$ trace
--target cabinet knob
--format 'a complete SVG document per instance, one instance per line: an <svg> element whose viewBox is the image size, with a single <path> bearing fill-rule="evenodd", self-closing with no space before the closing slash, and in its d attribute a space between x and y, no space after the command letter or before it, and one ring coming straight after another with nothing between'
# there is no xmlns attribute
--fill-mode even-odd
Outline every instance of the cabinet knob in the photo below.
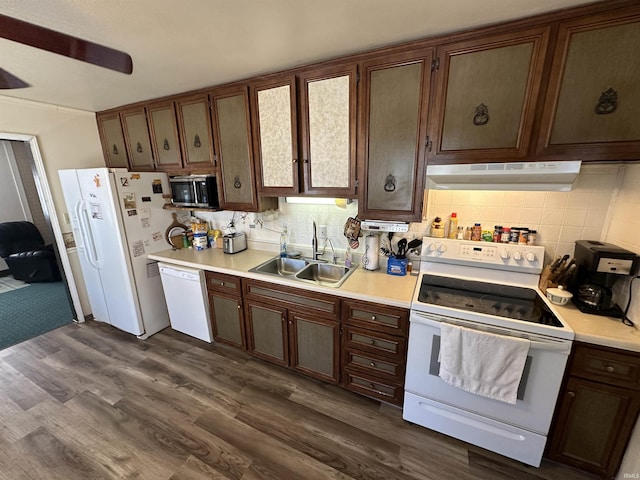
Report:
<svg viewBox="0 0 640 480"><path fill-rule="evenodd" d="M293 324L293 321L291 320L290 319L288 323L291 325Z"/></svg>
<svg viewBox="0 0 640 480"><path fill-rule="evenodd" d="M371 318L372 321L375 321L376 320L376 316L374 315L372 315Z"/></svg>
<svg viewBox="0 0 640 480"><path fill-rule="evenodd" d="M371 345L375 345L375 339L371 339L370 342Z"/></svg>
<svg viewBox="0 0 640 480"><path fill-rule="evenodd" d="M170 150L170 146L168 141L165 137L163 144L163 149L166 150Z"/></svg>
<svg viewBox="0 0 640 480"><path fill-rule="evenodd" d="M294 164L298 163L298 159L297 158L293 158L292 160L292 164L293 162Z"/></svg>
<svg viewBox="0 0 640 480"><path fill-rule="evenodd" d="M241 309L241 305L237 305L237 309L240 310Z"/></svg>
<svg viewBox="0 0 640 480"><path fill-rule="evenodd" d="M615 370L616 369L612 366L609 365L605 367L605 370L610 373L614 372Z"/></svg>
<svg viewBox="0 0 640 480"><path fill-rule="evenodd" d="M371 361L373 362L370 362L370 366L373 367L377 366L376 365L375 362Z"/></svg>
<svg viewBox="0 0 640 480"><path fill-rule="evenodd" d="M370 382L369 386L371 389L375 389L375 384L371 383Z"/></svg>
<svg viewBox="0 0 640 480"><path fill-rule="evenodd" d="M224 286L224 282L220 282L220 286Z"/></svg>
<svg viewBox="0 0 640 480"><path fill-rule="evenodd" d="M571 391L568 391L567 394L569 397L574 398L575 396L575 392Z"/></svg>

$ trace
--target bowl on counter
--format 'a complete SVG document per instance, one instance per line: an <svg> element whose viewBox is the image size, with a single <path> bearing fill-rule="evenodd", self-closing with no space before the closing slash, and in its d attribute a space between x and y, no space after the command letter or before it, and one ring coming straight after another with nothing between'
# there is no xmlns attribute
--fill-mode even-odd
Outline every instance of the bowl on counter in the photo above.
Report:
<svg viewBox="0 0 640 480"><path fill-rule="evenodd" d="M567 304L570 299L572 298L573 294L565 290L561 287L556 288L546 288L546 294L547 298L554 304L559 305L563 305Z"/></svg>

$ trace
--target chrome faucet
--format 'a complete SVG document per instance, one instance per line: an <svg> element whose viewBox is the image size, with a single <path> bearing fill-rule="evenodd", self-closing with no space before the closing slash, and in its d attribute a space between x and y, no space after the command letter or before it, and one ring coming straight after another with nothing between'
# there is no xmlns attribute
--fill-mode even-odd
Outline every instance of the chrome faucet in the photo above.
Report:
<svg viewBox="0 0 640 480"><path fill-rule="evenodd" d="M334 247L330 238L327 238L328 241L332 251L332 263L335 264L337 263L338 256L335 251Z"/></svg>
<svg viewBox="0 0 640 480"><path fill-rule="evenodd" d="M312 256L313 260L318 260L318 257L324 252L320 252L319 253L318 248L317 229L315 220L314 222L313 220L313 226L312 247Z"/></svg>

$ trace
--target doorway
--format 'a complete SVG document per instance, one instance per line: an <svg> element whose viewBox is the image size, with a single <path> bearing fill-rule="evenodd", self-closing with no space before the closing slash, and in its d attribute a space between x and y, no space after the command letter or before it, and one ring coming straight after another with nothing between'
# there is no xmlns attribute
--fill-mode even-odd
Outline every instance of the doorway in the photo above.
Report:
<svg viewBox="0 0 640 480"><path fill-rule="evenodd" d="M0 189L6 197L3 203L5 207L0 214L0 222L25 221L32 223L40 233L46 245L52 245L61 275L61 280L55 281L29 283L13 278L4 260L0 260L0 350L36 336L73 321L77 315L63 262L63 256L68 260L65 244L57 241L56 229L60 231L52 204L50 194L43 168L39 168L36 159L39 155L35 138L26 136L11 136L19 138L3 139L4 135L0 135Z"/></svg>

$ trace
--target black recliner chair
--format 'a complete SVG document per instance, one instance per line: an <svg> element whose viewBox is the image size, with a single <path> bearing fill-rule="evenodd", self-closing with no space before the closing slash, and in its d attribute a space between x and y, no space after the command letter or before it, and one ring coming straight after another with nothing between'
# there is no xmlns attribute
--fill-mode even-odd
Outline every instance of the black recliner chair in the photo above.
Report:
<svg viewBox="0 0 640 480"><path fill-rule="evenodd" d="M45 245L43 238L35 225L27 221L17 221L0 223L0 255L6 262L14 278L28 283L58 281L61 277L52 245Z"/></svg>

